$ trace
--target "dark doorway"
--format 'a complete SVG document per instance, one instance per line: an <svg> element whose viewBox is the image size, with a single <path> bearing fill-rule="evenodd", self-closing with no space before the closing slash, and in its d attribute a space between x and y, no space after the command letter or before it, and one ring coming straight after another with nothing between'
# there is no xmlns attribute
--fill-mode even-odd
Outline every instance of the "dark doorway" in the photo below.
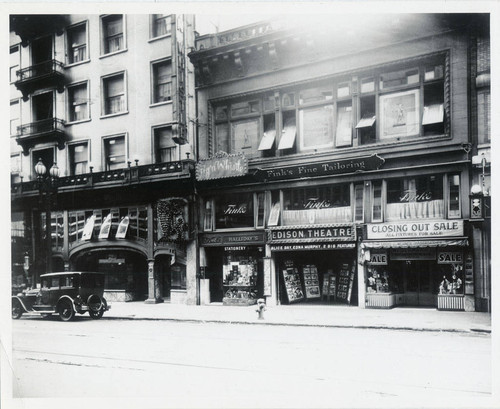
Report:
<svg viewBox="0 0 500 409"><path fill-rule="evenodd" d="M51 36L47 36L34 40L32 43L31 49L32 57L32 65L34 65L48 61L53 60L53 55L52 48L53 40Z"/></svg>
<svg viewBox="0 0 500 409"><path fill-rule="evenodd" d="M205 278L209 279L210 293L210 298L212 302L222 302L223 298L223 284L222 286L223 276L222 272L223 270L223 260L224 252L222 247L216 247L208 249L207 247L206 252L207 266L205 270Z"/></svg>

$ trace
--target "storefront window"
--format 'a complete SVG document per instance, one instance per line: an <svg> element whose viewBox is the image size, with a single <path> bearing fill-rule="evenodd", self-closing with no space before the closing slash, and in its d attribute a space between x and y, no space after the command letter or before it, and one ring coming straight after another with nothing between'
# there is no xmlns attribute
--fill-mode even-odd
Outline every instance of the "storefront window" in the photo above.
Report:
<svg viewBox="0 0 500 409"><path fill-rule="evenodd" d="M265 221L265 206L264 208L265 200L265 194L263 193L257 193L256 196L257 205L256 208L256 227L264 227Z"/></svg>
<svg viewBox="0 0 500 409"><path fill-rule="evenodd" d="M448 192L449 196L448 201L448 214L449 218L461 218L461 210L460 206L461 202L460 197L460 175L456 175L450 175L448 178Z"/></svg>
<svg viewBox="0 0 500 409"><path fill-rule="evenodd" d="M51 236L52 248L61 251L63 247L64 231L63 214L59 212L56 213L52 212L51 215ZM46 226L46 215L44 212L41 219L42 225L42 231L46 234L45 228Z"/></svg>
<svg viewBox="0 0 500 409"><path fill-rule="evenodd" d="M444 218L443 183L442 176L422 176L405 179L393 179L387 181L387 194L386 221L425 219L432 218Z"/></svg>
<svg viewBox="0 0 500 409"><path fill-rule="evenodd" d="M329 187L298 189L292 189L283 191L283 213L282 217L283 225L293 225L316 224L352 222L352 215L350 203L350 186L347 184Z"/></svg>
<svg viewBox="0 0 500 409"><path fill-rule="evenodd" d="M363 222L364 220L364 187L361 183L360 185L355 185L354 189L355 201L355 221L358 222Z"/></svg>
<svg viewBox="0 0 500 409"><path fill-rule="evenodd" d="M241 228L247 228L254 227L254 195L251 193L238 193L240 194L222 195L218 196L215 200L215 229Z"/></svg>
<svg viewBox="0 0 500 409"><path fill-rule="evenodd" d="M177 264L172 265L171 268L171 288L174 289L181 289L185 290L186 288L186 267L185 265L176 263Z"/></svg>
<svg viewBox="0 0 500 409"><path fill-rule="evenodd" d="M373 194L372 201L372 222L378 222L382 221L382 181L373 181L372 184L372 190Z"/></svg>

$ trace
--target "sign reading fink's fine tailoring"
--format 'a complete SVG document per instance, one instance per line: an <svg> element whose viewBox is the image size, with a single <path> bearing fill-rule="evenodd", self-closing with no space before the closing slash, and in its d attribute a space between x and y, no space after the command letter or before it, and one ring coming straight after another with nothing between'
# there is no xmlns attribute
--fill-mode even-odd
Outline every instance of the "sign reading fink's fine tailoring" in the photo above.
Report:
<svg viewBox="0 0 500 409"><path fill-rule="evenodd" d="M441 238L453 236L463 236L463 220L425 220L427 221L409 222L400 222L373 224L367 224L367 239L399 239L422 238Z"/></svg>

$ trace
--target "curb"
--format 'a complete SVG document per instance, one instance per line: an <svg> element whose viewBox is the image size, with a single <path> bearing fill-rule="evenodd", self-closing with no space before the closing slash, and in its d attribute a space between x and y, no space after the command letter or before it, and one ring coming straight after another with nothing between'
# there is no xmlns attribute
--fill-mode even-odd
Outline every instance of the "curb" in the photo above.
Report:
<svg viewBox="0 0 500 409"><path fill-rule="evenodd" d="M392 326L370 325L322 324L296 323L260 321L228 320L189 318L157 317L113 316L105 318L111 320L127 320L131 321L135 320L150 321L169 321L178 322L228 324L273 326L313 327L328 328L355 329L369 329L405 331L425 332L469 333L484 334L491 334L491 329L472 328L468 329L448 328L411 327L407 326Z"/></svg>

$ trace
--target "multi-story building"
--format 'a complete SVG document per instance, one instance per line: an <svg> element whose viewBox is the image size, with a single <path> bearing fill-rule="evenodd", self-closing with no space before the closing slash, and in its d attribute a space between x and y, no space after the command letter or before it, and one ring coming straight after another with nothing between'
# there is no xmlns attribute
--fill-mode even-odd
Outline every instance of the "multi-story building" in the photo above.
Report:
<svg viewBox="0 0 500 409"><path fill-rule="evenodd" d="M186 55L194 43L194 17L190 15L10 15L10 74L13 271L14 282L28 279L32 285L39 284L38 275L48 270L92 270L106 273L106 295L109 300L147 299L147 301L196 302L195 285L189 283L189 276L195 276L190 258L196 257L191 218L194 191L191 174L194 169L193 126L189 119L195 114L193 70Z"/></svg>
<svg viewBox="0 0 500 409"><path fill-rule="evenodd" d="M196 73L198 137L196 179L199 196L199 263L210 290L210 300L232 304L248 304L265 295L269 304L316 301L353 304L363 308L389 308L404 305L487 312L490 308L490 228L484 195L489 195L489 15L392 14L363 16L329 16L328 25L317 21L314 25L265 22L198 37L195 50L189 54Z"/></svg>

